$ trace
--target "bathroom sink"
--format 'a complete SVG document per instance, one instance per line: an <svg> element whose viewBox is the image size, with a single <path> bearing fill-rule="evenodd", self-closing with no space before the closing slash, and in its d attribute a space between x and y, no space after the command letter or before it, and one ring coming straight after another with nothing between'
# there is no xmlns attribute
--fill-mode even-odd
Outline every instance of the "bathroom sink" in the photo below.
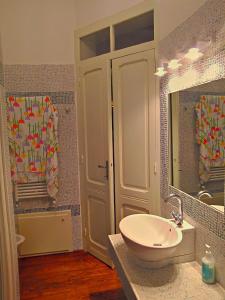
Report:
<svg viewBox="0 0 225 300"><path fill-rule="evenodd" d="M127 246L136 256L142 260L151 262L155 262L165 260L170 257L175 251L177 246L181 243L182 239L182 232L180 228L172 221L158 216L147 214L134 214L126 217L120 221L119 227L123 238Z"/></svg>
<svg viewBox="0 0 225 300"><path fill-rule="evenodd" d="M17 234L16 235L16 241L17 247L25 241L25 237L21 235Z"/></svg>

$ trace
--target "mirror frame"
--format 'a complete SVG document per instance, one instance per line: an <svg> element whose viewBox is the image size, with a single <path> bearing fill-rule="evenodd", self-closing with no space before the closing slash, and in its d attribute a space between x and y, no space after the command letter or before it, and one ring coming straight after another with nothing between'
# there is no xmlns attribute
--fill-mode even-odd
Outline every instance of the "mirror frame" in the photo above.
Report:
<svg viewBox="0 0 225 300"><path fill-rule="evenodd" d="M160 135L161 148L160 152L161 160L161 189L162 207L164 203L163 199L171 193L175 193L181 196L183 200L184 206L184 211L186 215L209 230L215 234L219 237L225 239L225 215L221 212L209 206L198 199L182 191L175 187L170 184L170 171L171 166L170 159L170 128L169 124L170 120L170 111L169 106L170 98L170 94L181 90L186 89L219 79L225 78L225 66L224 69L224 74L220 77L215 76L212 80L205 81L201 81L201 77L197 83L191 82L184 84L186 85L181 87L179 79L177 85L173 88L170 84L170 79L166 77L161 80L160 99L160 104L161 108L160 113L160 122L161 126ZM176 207L176 203L175 201L171 203ZM172 79L174 80L174 76Z"/></svg>
<svg viewBox="0 0 225 300"><path fill-rule="evenodd" d="M169 166L169 185L180 190L186 194L193 197L203 203L207 204L207 202L201 201L197 196L197 192L203 190L200 186L200 178L198 183L199 187L198 191L194 190L196 194L187 192L183 189L178 185L174 184L175 176L178 172L177 168L174 172L174 164L173 160L174 156L174 147L173 149L174 137L172 131L173 122L178 122L175 127L183 129L182 124L180 128L180 118L179 114L182 112L182 107L179 102L177 102L180 96L179 92L185 92L185 96L187 92L195 92L199 94L206 95L213 95L213 92L216 94L219 93L217 91L209 92L201 92L198 88L198 86L201 90L201 87L211 83L214 84L220 83L222 80L222 85L225 84L225 79L221 79L217 80L214 80L207 83L194 86L194 91L190 88L181 90L177 92L171 93L169 94L168 99L168 138L169 146L168 144L169 158L168 162ZM225 177L220 183L220 187L224 189L219 192L223 194L223 205L225 208ZM205 188L208 192L213 194L214 192L209 189L211 188ZM196 164L192 165L195 169L195 173L198 167ZM187 101L184 97L182 101L182 105ZM175 138L178 139L178 143L180 146L180 138L179 136ZM192 129L195 128L193 123ZM192 143L196 143L195 139ZM224 213L218 210L220 213L224 214ZM184 176L188 174L183 173ZM175 112L174 109L174 103L175 105ZM215 209L211 206L208 207ZM177 113L179 117L176 117ZM182 173L179 174L182 176ZM175 120L173 120L175 116ZM177 104L179 107L178 109Z"/></svg>

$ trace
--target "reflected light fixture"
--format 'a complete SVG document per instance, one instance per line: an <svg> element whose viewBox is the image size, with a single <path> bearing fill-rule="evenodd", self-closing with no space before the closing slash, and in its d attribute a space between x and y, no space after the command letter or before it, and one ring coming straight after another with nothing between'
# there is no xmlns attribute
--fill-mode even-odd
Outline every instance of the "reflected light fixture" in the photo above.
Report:
<svg viewBox="0 0 225 300"><path fill-rule="evenodd" d="M153 73L157 76L160 77L164 76L167 72L164 68L165 67L158 67L157 70L157 72Z"/></svg>
<svg viewBox="0 0 225 300"><path fill-rule="evenodd" d="M174 70L178 69L181 65L182 67L182 65L178 59L172 59L168 64L168 68Z"/></svg>
<svg viewBox="0 0 225 300"><path fill-rule="evenodd" d="M204 55L203 54L199 49L200 48L190 48L186 54L185 53L184 57L193 61L195 61Z"/></svg>

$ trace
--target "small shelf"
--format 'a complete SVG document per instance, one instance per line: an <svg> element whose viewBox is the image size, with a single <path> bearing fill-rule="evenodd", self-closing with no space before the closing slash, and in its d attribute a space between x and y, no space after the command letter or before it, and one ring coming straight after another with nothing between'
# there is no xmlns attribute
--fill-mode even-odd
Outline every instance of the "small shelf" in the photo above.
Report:
<svg viewBox="0 0 225 300"><path fill-rule="evenodd" d="M110 52L110 27L108 27L88 35L80 38L80 59L82 60L101 55Z"/></svg>
<svg viewBox="0 0 225 300"><path fill-rule="evenodd" d="M154 40L154 11L151 11L135 17L122 22L118 24L114 25L115 43L115 50L117 50L125 48Z"/></svg>

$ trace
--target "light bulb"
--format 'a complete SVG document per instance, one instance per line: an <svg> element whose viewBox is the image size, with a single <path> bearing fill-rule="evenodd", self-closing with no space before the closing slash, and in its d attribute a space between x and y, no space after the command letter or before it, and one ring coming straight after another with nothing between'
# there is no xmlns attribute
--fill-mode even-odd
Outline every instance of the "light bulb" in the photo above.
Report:
<svg viewBox="0 0 225 300"><path fill-rule="evenodd" d="M198 59L204 55L202 54L204 53L200 52L199 48L190 48L186 54L185 53L184 57L193 61L197 60Z"/></svg>
<svg viewBox="0 0 225 300"><path fill-rule="evenodd" d="M176 59L172 59L168 64L168 68L173 69L171 70L176 70L177 69L181 66L183 65L179 62L180 61Z"/></svg>
<svg viewBox="0 0 225 300"><path fill-rule="evenodd" d="M160 77L164 76L167 72L168 71L165 71L164 67L158 67L157 70L157 72L153 73L157 76Z"/></svg>

